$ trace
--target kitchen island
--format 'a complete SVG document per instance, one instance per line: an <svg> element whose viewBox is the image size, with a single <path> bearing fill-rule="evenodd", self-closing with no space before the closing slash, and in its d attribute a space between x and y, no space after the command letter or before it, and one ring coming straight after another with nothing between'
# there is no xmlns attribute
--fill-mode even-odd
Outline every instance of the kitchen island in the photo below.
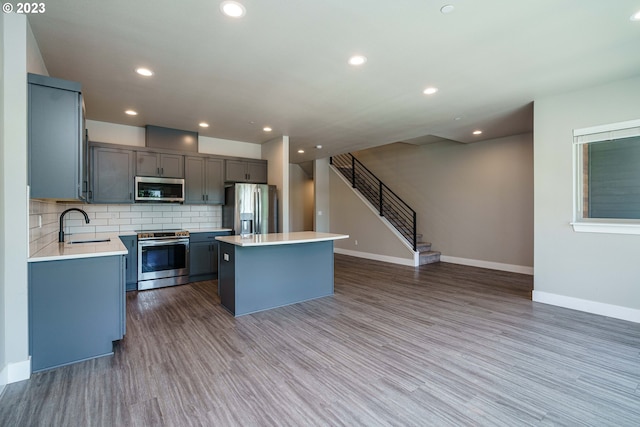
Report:
<svg viewBox="0 0 640 427"><path fill-rule="evenodd" d="M322 297L332 295L334 291L334 273L333 240L349 238L347 235L312 232L295 232L293 233L279 233L261 234L244 237L238 235L216 237L220 243L218 280L221 304L235 316L239 316Z"/></svg>

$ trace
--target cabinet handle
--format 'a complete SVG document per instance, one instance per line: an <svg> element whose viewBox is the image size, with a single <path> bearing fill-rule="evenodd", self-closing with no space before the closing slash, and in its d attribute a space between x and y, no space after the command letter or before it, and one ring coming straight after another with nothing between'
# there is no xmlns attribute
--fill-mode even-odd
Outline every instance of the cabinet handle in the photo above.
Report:
<svg viewBox="0 0 640 427"><path fill-rule="evenodd" d="M160 168L161 172L161 175L165 174L164 173L164 168L162 168L164 167Z"/></svg>
<svg viewBox="0 0 640 427"><path fill-rule="evenodd" d="M132 194L130 191L129 196L130 201L132 198Z"/></svg>
<svg viewBox="0 0 640 427"><path fill-rule="evenodd" d="M93 198L92 194L92 190L89 190L89 199L92 199Z"/></svg>
<svg viewBox="0 0 640 427"><path fill-rule="evenodd" d="M206 200L208 201L209 200L208 193L206 196Z"/></svg>
<svg viewBox="0 0 640 427"><path fill-rule="evenodd" d="M160 175L160 169L161 168L157 167L157 175Z"/></svg>

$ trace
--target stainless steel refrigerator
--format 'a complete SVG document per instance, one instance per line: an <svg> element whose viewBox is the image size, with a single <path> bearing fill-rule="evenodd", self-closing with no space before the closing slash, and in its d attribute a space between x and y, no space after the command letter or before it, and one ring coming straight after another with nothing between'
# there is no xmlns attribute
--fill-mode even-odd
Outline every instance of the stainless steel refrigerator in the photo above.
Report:
<svg viewBox="0 0 640 427"><path fill-rule="evenodd" d="M278 221L277 216L277 194L276 187L272 185L260 184L239 183L225 187L225 204L223 208L223 227L233 229L234 234L244 235L274 233L278 232L277 227Z"/></svg>

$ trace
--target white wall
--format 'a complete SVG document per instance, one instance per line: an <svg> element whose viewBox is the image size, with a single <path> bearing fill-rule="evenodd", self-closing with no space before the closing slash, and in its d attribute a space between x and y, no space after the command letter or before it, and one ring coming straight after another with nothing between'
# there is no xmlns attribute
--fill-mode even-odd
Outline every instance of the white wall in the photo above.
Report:
<svg viewBox="0 0 640 427"><path fill-rule="evenodd" d="M290 224L289 211L289 188L290 184L289 179L289 136L283 136L274 139L262 144L262 159L268 160L268 183L277 187L278 193L278 232L288 232Z"/></svg>
<svg viewBox="0 0 640 427"><path fill-rule="evenodd" d="M388 227L383 224L377 212L371 209L354 190L349 183L336 172L331 170L329 174L329 188L331 197L330 210L330 233L349 234L349 239L335 240L334 245L334 251L338 253L412 266L417 265L413 250L407 245Z"/></svg>
<svg viewBox="0 0 640 427"><path fill-rule="evenodd" d="M0 18L2 37L2 135L0 148L2 163L0 170L0 212L2 229L0 238L2 265L0 272L0 288L2 292L2 303L0 315L0 349L3 353L0 357L0 385L25 379L30 376L30 365L28 351L28 276L27 272L28 238L27 149L27 42L28 24L25 16L16 14L3 14Z"/></svg>
<svg viewBox="0 0 640 427"><path fill-rule="evenodd" d="M532 274L533 258L533 138L530 133L470 144L462 144L448 141L420 146L398 143L370 149L354 153L357 158L417 212L417 228L424 241L431 242L434 250L441 251L443 261Z"/></svg>
<svg viewBox="0 0 640 427"><path fill-rule="evenodd" d="M30 26L27 21L27 71L31 73L49 76L49 74L40 52L37 42L33 34L32 30Z"/></svg>
<svg viewBox="0 0 640 427"><path fill-rule="evenodd" d="M141 147L145 146L145 127L132 126L92 120L87 120L86 126L88 130L90 141L108 143ZM199 135L198 142L198 152L200 153L224 156L261 159L262 154L261 145L257 144L209 137Z"/></svg>
<svg viewBox="0 0 640 427"><path fill-rule="evenodd" d="M636 119L640 119L640 76L566 94L537 99L534 105L535 236L534 300L572 308L640 322L640 263L639 259L640 235L576 233L569 224L573 215L573 192L572 133L573 129Z"/></svg>
<svg viewBox="0 0 640 427"><path fill-rule="evenodd" d="M90 141L133 146L138 147L145 147L145 128L91 120L86 120L86 126Z"/></svg>
<svg viewBox="0 0 640 427"><path fill-rule="evenodd" d="M4 62L5 64L5 41L7 36L5 34L5 23L6 15L0 17L0 43L2 55L0 53L0 94L2 97L2 102L0 105L0 166L3 168L0 171L0 272L6 272L6 248L7 244L4 231L6 226L5 213L8 209L5 201L4 192L5 183L8 178L4 173L5 155L5 122L9 118L5 119L5 86L9 83L5 79ZM6 301L5 294L7 290L6 279L4 273L0 273L0 396L8 380L8 373L6 353L6 336L5 332L6 328Z"/></svg>
<svg viewBox="0 0 640 427"><path fill-rule="evenodd" d="M215 138L203 136L199 136L199 147L198 151L202 153L227 156L260 159L262 158L262 148L260 144L249 143L245 142Z"/></svg>

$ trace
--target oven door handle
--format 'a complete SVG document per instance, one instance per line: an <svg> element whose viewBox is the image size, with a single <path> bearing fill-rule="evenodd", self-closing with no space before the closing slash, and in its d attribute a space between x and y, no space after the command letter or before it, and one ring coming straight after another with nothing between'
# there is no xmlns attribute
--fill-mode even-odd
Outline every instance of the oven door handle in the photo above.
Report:
<svg viewBox="0 0 640 427"><path fill-rule="evenodd" d="M156 240L149 240L139 241L138 244L139 247L143 248L146 246L156 246L172 244L187 244L188 246L189 240L187 239L158 239Z"/></svg>

